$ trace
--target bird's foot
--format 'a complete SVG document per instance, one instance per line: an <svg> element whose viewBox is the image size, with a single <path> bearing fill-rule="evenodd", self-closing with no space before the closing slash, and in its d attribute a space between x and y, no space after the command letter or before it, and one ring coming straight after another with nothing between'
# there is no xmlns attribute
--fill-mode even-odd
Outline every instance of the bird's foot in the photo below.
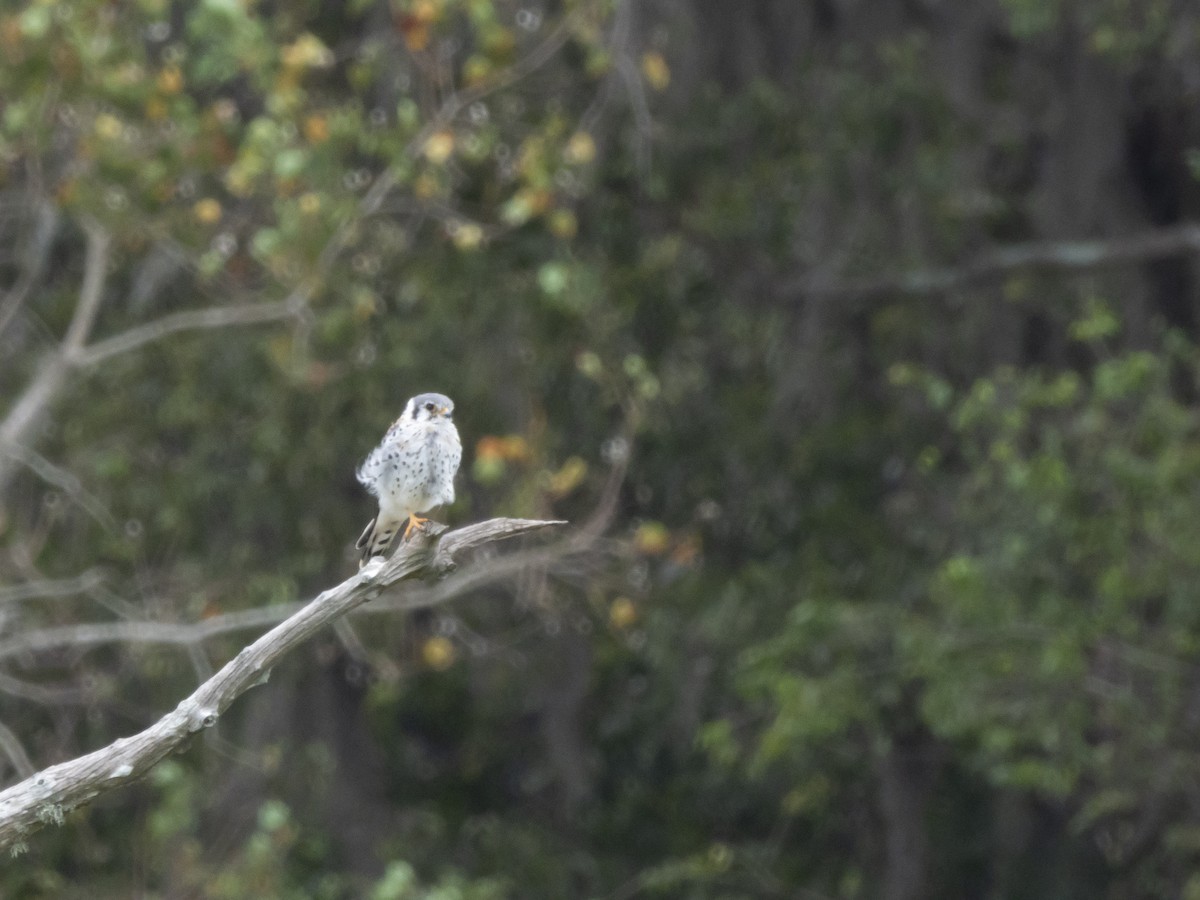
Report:
<svg viewBox="0 0 1200 900"><path fill-rule="evenodd" d="M409 517L408 522L402 536L403 541L409 540L412 532L421 528L430 520L428 518L424 518L413 515Z"/></svg>

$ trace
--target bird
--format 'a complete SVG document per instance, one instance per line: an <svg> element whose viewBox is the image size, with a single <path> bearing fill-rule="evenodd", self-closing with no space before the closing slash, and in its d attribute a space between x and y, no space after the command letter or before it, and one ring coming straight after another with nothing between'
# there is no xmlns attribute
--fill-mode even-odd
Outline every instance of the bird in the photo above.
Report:
<svg viewBox="0 0 1200 900"><path fill-rule="evenodd" d="M429 520L418 514L455 500L454 479L460 465L462 453L461 441L452 417L454 402L441 393L421 393L408 400L401 415L390 427L380 443L357 469L357 480L379 499L379 511L369 523L356 543L356 549L361 550L360 568L374 556L385 555L401 525L406 523L401 540L408 540L414 530Z"/></svg>

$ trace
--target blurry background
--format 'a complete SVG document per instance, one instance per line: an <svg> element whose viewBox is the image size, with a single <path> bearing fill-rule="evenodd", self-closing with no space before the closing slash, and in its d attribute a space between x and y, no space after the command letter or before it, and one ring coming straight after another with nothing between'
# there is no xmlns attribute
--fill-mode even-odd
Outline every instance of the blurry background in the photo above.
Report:
<svg viewBox="0 0 1200 900"><path fill-rule="evenodd" d="M185 753L30 839L27 853L0 868L4 897L401 898L1200 898L1200 468L1195 215L1200 202L1200 9L1172 0L646 0L200 0L11 0L0 11L0 773L4 783L146 727L273 622L356 570L351 546L375 508L352 472L414 392L450 394L466 447L457 503L437 516L456 525L497 515L558 516L603 532L430 610L405 615L386 597L298 651Z"/></svg>

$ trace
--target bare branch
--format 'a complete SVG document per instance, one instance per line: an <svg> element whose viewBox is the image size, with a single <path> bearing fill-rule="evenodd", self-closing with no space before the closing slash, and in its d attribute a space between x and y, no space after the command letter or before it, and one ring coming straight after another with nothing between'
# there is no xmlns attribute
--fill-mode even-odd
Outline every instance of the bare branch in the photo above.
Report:
<svg viewBox="0 0 1200 900"><path fill-rule="evenodd" d="M23 250L22 255L26 263L17 282L0 300L0 333L2 333L25 301L33 287L41 278L46 268L55 235L58 229L60 217L57 207L49 201L43 200L37 203L36 221L33 234Z"/></svg>
<svg viewBox="0 0 1200 900"><path fill-rule="evenodd" d="M222 306L174 313L95 343L76 354L73 361L78 367L89 367L117 355L128 352L176 333L193 330L222 328L237 325L259 324L284 320L297 314L294 304L286 300L243 305Z"/></svg>
<svg viewBox="0 0 1200 900"><path fill-rule="evenodd" d="M595 538L580 531L573 536L557 543L490 561L487 567L472 568L418 591L406 591L395 597L386 595L370 606L361 610L361 615L424 608L439 605L455 597L517 577L531 570L545 571L551 570L564 575L563 565L567 559L587 552L589 556L594 555Z"/></svg>
<svg viewBox="0 0 1200 900"><path fill-rule="evenodd" d="M642 76L635 60L633 29L633 3L623 3L615 14L611 44L615 59L614 73L623 84L635 121L634 151L637 168L643 178L648 177L652 161L651 157L653 122Z"/></svg>
<svg viewBox="0 0 1200 900"><path fill-rule="evenodd" d="M243 650L156 724L133 736L76 759L50 767L0 793L0 847L17 845L44 824L60 822L64 813L141 776L193 734L214 726L228 706L250 687L264 682L272 666L302 642L351 610L379 596L387 588L414 577L443 575L455 568L458 555L483 544L565 523L556 521L494 519L445 533L423 532L402 547L390 560L373 560L355 576L326 591Z"/></svg>
<svg viewBox="0 0 1200 900"><path fill-rule="evenodd" d="M0 642L0 661L65 648L79 649L116 643L190 647L226 635L275 625L293 615L305 606L304 602L277 604L213 616L197 622L171 622L132 620L50 627L25 631ZM355 615L370 615L436 606L480 588L503 582L530 568L559 568L571 558L587 552L592 541L581 542L579 534L564 541L510 555L490 562L488 566L455 573L434 585L406 586L397 599L386 594L370 606L354 609Z"/></svg>
<svg viewBox="0 0 1200 900"><path fill-rule="evenodd" d="M99 310L103 295L112 240L109 232L97 223L90 221L84 225L87 238L85 255L84 274L77 305L63 342L62 350L68 361L73 362L74 355L83 347L89 336Z"/></svg>
<svg viewBox="0 0 1200 900"><path fill-rule="evenodd" d="M304 607L303 602L269 606L221 615L195 623L181 623L142 621L123 621L52 627L28 631L0 642L0 661L29 653L39 653L65 647L80 648L116 643L188 646L222 635L276 624Z"/></svg>
<svg viewBox="0 0 1200 900"><path fill-rule="evenodd" d="M78 703L86 701L87 693L75 687L48 685L26 681L0 672L0 692L32 702L59 707L68 703Z"/></svg>
<svg viewBox="0 0 1200 900"><path fill-rule="evenodd" d="M62 345L49 354L35 376L33 381L0 424L0 441L11 444L23 444L25 436L30 433L66 374L72 351L78 349L93 324L102 294L103 273L107 262L109 239L103 231L96 228L88 230L84 283L81 288L75 311Z"/></svg>
<svg viewBox="0 0 1200 900"><path fill-rule="evenodd" d="M0 446L25 446L62 387L76 354L81 350L89 335L101 303L111 246L111 237L105 229L94 223L85 227L87 237L84 276L73 316L62 344L46 356L31 382L0 424ZM15 470L15 462L10 455L0 455L0 496L4 492Z"/></svg>
<svg viewBox="0 0 1200 900"><path fill-rule="evenodd" d="M624 73L617 67L612 67L603 80L595 96L580 118L578 130L590 134L594 133L601 118L604 114L620 82L624 80ZM615 57L630 51L628 46L629 24L631 0L619 0L612 15L607 44L610 53Z"/></svg>
<svg viewBox="0 0 1200 900"><path fill-rule="evenodd" d="M83 487L78 477L68 470L56 465L29 447L16 444L6 444L0 441L0 454L8 457L24 465L48 483L60 489L105 528L111 531L116 530L117 524L111 513L101 501Z"/></svg>
<svg viewBox="0 0 1200 900"><path fill-rule="evenodd" d="M89 592L101 584L104 576L100 569L92 568L74 578L60 579L47 579L0 589L0 605L33 599L69 597Z"/></svg>
<svg viewBox="0 0 1200 900"><path fill-rule="evenodd" d="M32 776L36 771L18 738L8 727L0 723L0 746L20 776L26 778Z"/></svg>
<svg viewBox="0 0 1200 900"><path fill-rule="evenodd" d="M440 605L458 596L509 580L532 568L562 577L578 573L581 560L605 557L600 538L610 525L632 453L631 445L635 424L634 412L629 411L622 432L611 440L613 464L595 510L566 539L494 560L487 566L453 574L433 585L407 586L397 598L386 594L370 606L354 609L354 615L373 615ZM125 617L125 621L81 624L32 629L0 641L0 661L69 647L77 649L116 643L193 647L218 637L277 624L303 608L304 602L284 603L216 615L197 622L147 621L133 614L135 608L98 583L81 587L111 610ZM77 579L62 582L64 589L93 574L100 581L98 570L90 570ZM56 583L41 581L9 590L19 592ZM0 590L0 603L6 595Z"/></svg>
<svg viewBox="0 0 1200 900"><path fill-rule="evenodd" d="M1018 244L989 251L962 266L914 271L898 275L865 278L829 283L802 278L794 280L781 289L783 293L814 297L877 300L896 295L926 295L943 293L1002 278L1014 272L1028 270L1071 273L1200 253L1200 225L1185 224L1125 237L1091 241L1059 241Z"/></svg>

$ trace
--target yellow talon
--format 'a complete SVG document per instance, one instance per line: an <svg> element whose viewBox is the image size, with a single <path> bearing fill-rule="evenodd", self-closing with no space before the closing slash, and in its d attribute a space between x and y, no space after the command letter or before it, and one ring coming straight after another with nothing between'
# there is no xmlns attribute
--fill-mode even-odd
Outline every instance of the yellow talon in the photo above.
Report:
<svg viewBox="0 0 1200 900"><path fill-rule="evenodd" d="M402 537L403 542L409 540L411 533L424 525L430 519L411 515L409 519Z"/></svg>

